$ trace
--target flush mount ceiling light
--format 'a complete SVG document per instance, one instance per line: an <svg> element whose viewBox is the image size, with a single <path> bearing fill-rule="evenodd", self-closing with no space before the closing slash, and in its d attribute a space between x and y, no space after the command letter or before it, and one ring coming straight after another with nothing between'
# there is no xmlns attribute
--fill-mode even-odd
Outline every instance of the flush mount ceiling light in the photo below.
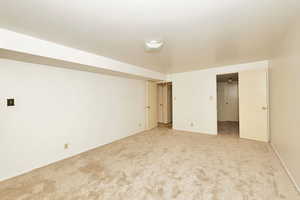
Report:
<svg viewBox="0 0 300 200"><path fill-rule="evenodd" d="M164 43L162 42L164 41L154 40L149 40L151 41L146 41L145 43L145 47L146 51L157 51L161 49Z"/></svg>

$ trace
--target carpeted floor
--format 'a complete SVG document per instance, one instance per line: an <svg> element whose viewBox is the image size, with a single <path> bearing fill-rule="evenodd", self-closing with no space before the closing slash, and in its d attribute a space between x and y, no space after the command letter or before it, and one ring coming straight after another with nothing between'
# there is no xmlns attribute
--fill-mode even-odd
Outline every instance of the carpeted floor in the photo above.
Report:
<svg viewBox="0 0 300 200"><path fill-rule="evenodd" d="M281 165L267 143L246 140L228 135L211 136L207 135L177 131L165 128L159 128L144 132L51 165L31 172L27 174L0 183L0 200L7 200L170 200L174 199L181 200L277 200L281 199L296 200L300 198L287 176Z"/></svg>

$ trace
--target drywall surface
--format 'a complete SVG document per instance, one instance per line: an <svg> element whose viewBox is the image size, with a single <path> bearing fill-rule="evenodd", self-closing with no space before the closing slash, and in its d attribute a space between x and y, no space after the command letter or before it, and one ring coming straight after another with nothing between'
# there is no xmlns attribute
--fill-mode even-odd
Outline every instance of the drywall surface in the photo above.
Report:
<svg viewBox="0 0 300 200"><path fill-rule="evenodd" d="M299 154L300 150L300 133L299 129L300 119L299 112L300 114L300 105L299 107L300 98L300 24L299 19L288 32L284 41L280 47L277 55L270 62L270 67L269 71L270 79L270 118L271 140L272 145L276 148L281 158L290 172L295 181L298 185L298 189L300 192L300 158Z"/></svg>
<svg viewBox="0 0 300 200"><path fill-rule="evenodd" d="M64 61L68 63L71 63L83 65L81 70L87 70L91 67L114 72L118 72L137 76L147 78L147 79L164 80L165 78L165 74L122 62L105 57L68 47L62 45L21 34L11 31L3 29L0 29L0 49L7 50L13 52L19 52L35 56L37 57L31 58L32 62L37 63L41 62L41 57L44 58L54 59L54 61L49 62L49 65L56 65L55 60L60 61ZM8 57L14 57L14 55Z"/></svg>
<svg viewBox="0 0 300 200"><path fill-rule="evenodd" d="M0 59L0 164L0 180L12 177L21 174L30 170L71 156L95 147L106 144L119 139L144 130L145 126L145 104L146 86L145 81L129 79L86 72L65 69ZM6 107L6 98L15 98L16 107ZM64 149L64 144L69 144L69 149Z"/></svg>
<svg viewBox="0 0 300 200"><path fill-rule="evenodd" d="M216 135L217 133L217 88L216 77L218 74L235 73L244 70L248 70L260 68L268 68L268 61L261 61L259 62L249 63L202 70L181 73L177 73L168 75L168 80L172 81L173 85L173 128L175 129Z"/></svg>

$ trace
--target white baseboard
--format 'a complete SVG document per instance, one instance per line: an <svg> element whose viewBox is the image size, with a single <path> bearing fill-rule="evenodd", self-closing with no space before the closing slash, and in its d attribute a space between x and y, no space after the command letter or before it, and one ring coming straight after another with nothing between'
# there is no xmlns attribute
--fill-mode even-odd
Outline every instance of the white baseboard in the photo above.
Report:
<svg viewBox="0 0 300 200"><path fill-rule="evenodd" d="M300 194L300 188L296 181L293 177L292 174L287 166L286 162L283 160L276 148L271 142L270 144L271 146L276 155L279 159L281 163L284 168L290 179L294 185L299 194Z"/></svg>
<svg viewBox="0 0 300 200"><path fill-rule="evenodd" d="M177 131L181 131L185 132L194 133L208 135L216 136L218 134L216 133L211 133L203 131L200 131L188 129L181 128L173 127L173 130Z"/></svg>

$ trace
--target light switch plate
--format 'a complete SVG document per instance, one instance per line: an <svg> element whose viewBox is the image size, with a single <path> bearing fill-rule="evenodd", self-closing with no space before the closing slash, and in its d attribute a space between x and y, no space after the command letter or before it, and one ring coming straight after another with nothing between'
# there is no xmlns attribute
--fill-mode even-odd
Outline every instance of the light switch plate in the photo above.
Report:
<svg viewBox="0 0 300 200"><path fill-rule="evenodd" d="M7 106L15 106L15 100L12 98L8 99L7 100Z"/></svg>
<svg viewBox="0 0 300 200"><path fill-rule="evenodd" d="M64 145L64 149L68 149L69 148L69 144L67 143L65 144Z"/></svg>

